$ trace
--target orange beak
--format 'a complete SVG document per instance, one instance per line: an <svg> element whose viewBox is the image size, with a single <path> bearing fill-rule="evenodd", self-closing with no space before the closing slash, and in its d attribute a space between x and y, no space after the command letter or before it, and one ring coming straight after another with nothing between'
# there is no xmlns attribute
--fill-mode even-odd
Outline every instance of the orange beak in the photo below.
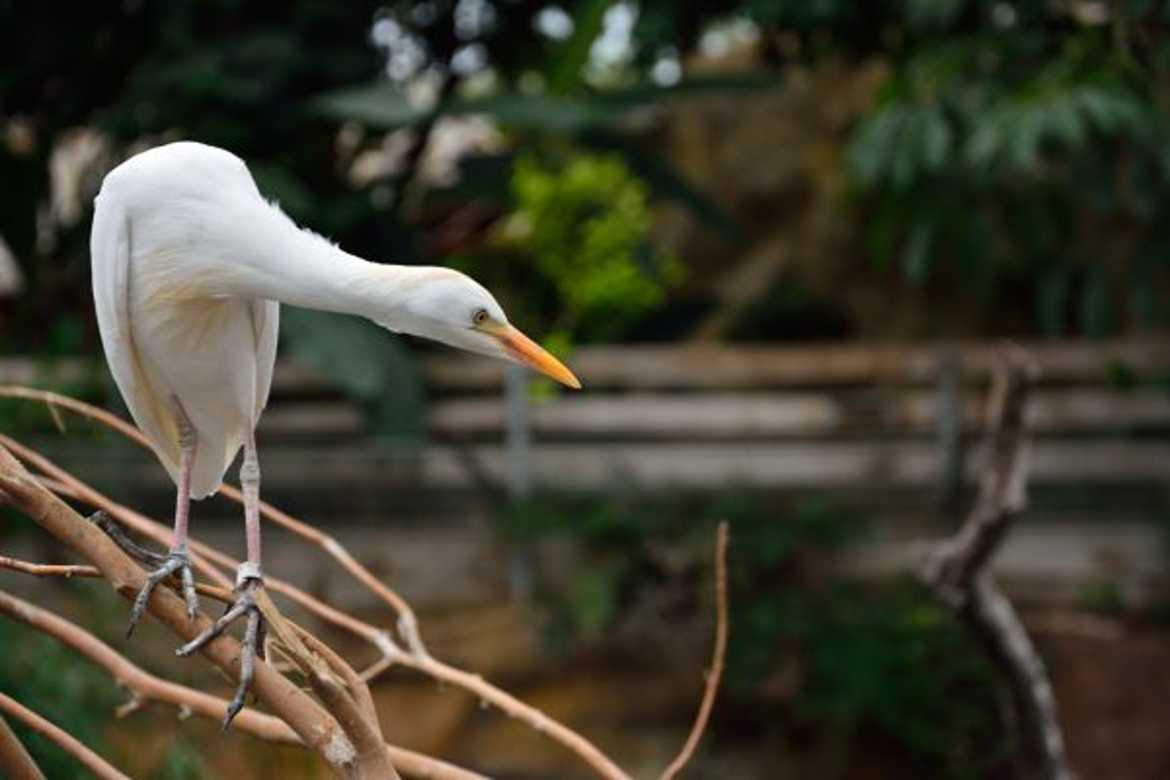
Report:
<svg viewBox="0 0 1170 780"><path fill-rule="evenodd" d="M574 374L556 358L513 326L507 325L491 334L497 338L505 349L516 361L533 369L573 389L581 389L581 384Z"/></svg>

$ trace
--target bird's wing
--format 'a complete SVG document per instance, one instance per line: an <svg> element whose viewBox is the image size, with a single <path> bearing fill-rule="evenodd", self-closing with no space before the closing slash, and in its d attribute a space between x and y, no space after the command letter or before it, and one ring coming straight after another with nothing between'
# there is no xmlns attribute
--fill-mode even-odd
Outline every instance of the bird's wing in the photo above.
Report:
<svg viewBox="0 0 1170 780"><path fill-rule="evenodd" d="M269 300L254 300L251 305L253 326L256 349L256 390L253 425L257 422L267 402L272 382L275 358L277 347L279 323L279 302Z"/></svg>
<svg viewBox="0 0 1170 780"><path fill-rule="evenodd" d="M97 200L91 237L92 279L96 313L102 342L113 377L137 425L146 435L163 464L174 478L177 474L179 457L177 428L173 417L165 403L154 390L139 360L132 333L129 302L131 243L128 216L117 200L99 195Z"/></svg>

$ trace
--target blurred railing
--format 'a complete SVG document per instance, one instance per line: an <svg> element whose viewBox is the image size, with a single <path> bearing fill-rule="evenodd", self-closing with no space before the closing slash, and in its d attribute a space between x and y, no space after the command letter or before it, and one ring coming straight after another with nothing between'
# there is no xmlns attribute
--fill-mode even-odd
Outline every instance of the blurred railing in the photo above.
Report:
<svg viewBox="0 0 1170 780"><path fill-rule="evenodd" d="M428 394L428 442L422 447L401 446L370 435L359 407L334 391L324 379L289 363L278 364L272 399L260 431L265 492L319 519L353 522L390 515L405 523L423 517L457 526L481 508L486 487L499 498L527 490L675 492L745 490L828 494L862 509L876 524L875 540L857 566L881 569L903 564L903 541L942 532L980 465L967 446L977 441L994 343L774 346L636 346L580 349L569 361L586 386L583 392L558 392L510 409L504 398L506 366L442 351L423 358ZM1006 551L1004 565L1040 585L1114 577L1125 587L1141 588L1163 568L1162 524L1170 519L1170 344L1164 341L1028 344L1044 372L1032 404L1032 511ZM50 444L61 461L100 487L134 491L164 506L170 487L161 469L137 452L116 450L94 460L91 444L71 438ZM33 383L43 376L33 363L0 362L0 383ZM84 369L66 364L53 368L57 382Z"/></svg>

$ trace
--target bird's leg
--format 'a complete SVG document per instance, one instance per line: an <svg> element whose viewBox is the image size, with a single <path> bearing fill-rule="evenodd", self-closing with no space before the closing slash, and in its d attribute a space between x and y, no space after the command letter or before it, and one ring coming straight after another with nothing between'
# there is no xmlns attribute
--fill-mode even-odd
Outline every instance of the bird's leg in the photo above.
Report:
<svg viewBox="0 0 1170 780"><path fill-rule="evenodd" d="M152 565L149 560L154 558L156 567L150 574L135 600L131 614L126 636L130 636L144 613L152 593L157 586L175 573L179 576L189 619L194 619L198 606L193 576L189 562L187 536L189 509L190 478L196 452L197 438L195 430L177 398L173 398L174 418L179 432L180 460L174 526L174 539L168 555L163 558L151 553L147 558L147 565ZM140 549L136 551L123 547L132 555L146 551Z"/></svg>
<svg viewBox="0 0 1170 780"><path fill-rule="evenodd" d="M230 624L246 615L247 622L241 647L239 683L235 694L227 709L223 725L224 730L229 728L232 721L242 708L252 681L255 658L264 659L265 621L255 601L254 592L263 586L260 550L259 488L260 474L254 432L250 430L244 446L244 456L240 471L240 481L244 498L247 560L238 567L235 591L236 599L213 625L200 635L176 651L178 656L187 656L198 650L221 634Z"/></svg>

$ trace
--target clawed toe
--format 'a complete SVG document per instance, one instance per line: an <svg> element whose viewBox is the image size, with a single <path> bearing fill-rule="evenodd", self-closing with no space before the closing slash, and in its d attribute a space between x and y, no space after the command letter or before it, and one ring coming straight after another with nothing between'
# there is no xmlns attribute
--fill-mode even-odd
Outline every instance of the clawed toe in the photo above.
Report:
<svg viewBox="0 0 1170 780"><path fill-rule="evenodd" d="M220 635L235 621L246 616L247 622L241 646L240 667L240 678L235 694L228 707L223 724L223 731L227 730L235 717L242 709L253 679L255 658L264 659L263 645L265 629L263 617L253 595L255 590L264 586L259 576L241 577L241 582L237 587L237 598L218 619L204 632L175 651L178 656L185 657L199 650Z"/></svg>
<svg viewBox="0 0 1170 780"><path fill-rule="evenodd" d="M246 616L246 625L241 647L239 684L226 712L222 728L226 731L243 707L253 679L256 658L264 660L265 621L253 595L263 584L259 565L254 563L240 564L237 575L236 598L220 617L205 631L176 650L177 656L186 657L199 650L220 635L236 620ZM166 555L159 555L137 544L104 512L99 511L87 518L100 528L127 554L153 569L134 601L126 636L131 636L144 613L154 590L174 574L178 576L189 619L194 619L199 605L185 543L180 540L179 548Z"/></svg>
<svg viewBox="0 0 1170 780"><path fill-rule="evenodd" d="M132 607L127 636L131 636L147 607L151 594L158 585L174 574L179 574L182 594L187 608L188 619L193 620L198 609L198 605L193 576L189 563L188 554L184 551L173 551L162 559L162 564L149 574Z"/></svg>
<svg viewBox="0 0 1170 780"><path fill-rule="evenodd" d="M193 576L185 544L166 555L160 555L134 542L112 519L105 511L99 511L86 518L99 528L121 549L130 556L152 570L134 602L126 635L131 636L145 611L152 593L158 585L174 574L178 574L182 593L187 609L188 618L193 620L197 612L198 602Z"/></svg>

